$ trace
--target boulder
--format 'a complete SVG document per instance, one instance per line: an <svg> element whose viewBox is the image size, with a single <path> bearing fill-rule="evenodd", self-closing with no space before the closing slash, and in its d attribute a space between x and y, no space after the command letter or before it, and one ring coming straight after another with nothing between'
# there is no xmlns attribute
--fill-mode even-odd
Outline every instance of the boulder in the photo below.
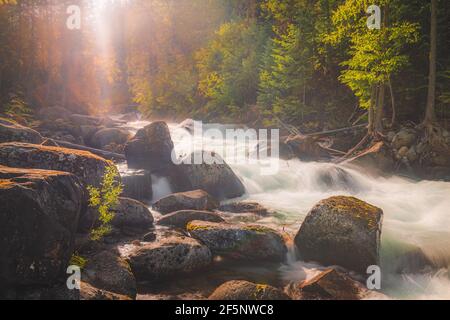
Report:
<svg viewBox="0 0 450 320"><path fill-rule="evenodd" d="M129 137L129 133L125 130L117 128L106 128L100 130L94 134L90 141L93 147L101 149L113 143L119 145L124 144L128 141Z"/></svg>
<svg viewBox="0 0 450 320"><path fill-rule="evenodd" d="M276 288L269 285L261 284L257 284L246 281L230 281L225 283L216 289L209 298L209 300L222 301L238 301L242 300L247 301L262 301L285 300L290 300L289 296L285 294L282 290Z"/></svg>
<svg viewBox="0 0 450 320"><path fill-rule="evenodd" d="M132 300L127 296L118 294L104 290L98 289L87 283L81 282L79 294L79 300L88 301L125 301Z"/></svg>
<svg viewBox="0 0 450 320"><path fill-rule="evenodd" d="M235 198L243 196L246 192L244 185L233 171L218 154L214 154L204 151L202 151L192 153L192 154L183 160L182 164L175 166L176 176L175 180L181 180L187 185L189 190L201 189L206 191L218 200L222 200ZM213 158L218 161L214 164L209 164L205 161L201 164L195 164L194 158L201 152L203 157L202 159Z"/></svg>
<svg viewBox="0 0 450 320"><path fill-rule="evenodd" d="M153 198L152 181L152 176L150 171L146 170L128 170L125 172L121 173L121 177L124 188L123 192L123 196L141 201L149 201Z"/></svg>
<svg viewBox="0 0 450 320"><path fill-rule="evenodd" d="M329 159L330 157L329 153L320 146L316 137L306 136L302 135L298 135L291 138L286 139L286 144L290 147L293 153L300 159L304 161L316 161L325 159Z"/></svg>
<svg viewBox="0 0 450 320"><path fill-rule="evenodd" d="M315 261L327 265L338 265L365 274L368 267L372 265L379 265L379 253L383 211L378 208L353 197L336 196L319 202L308 214L295 238L295 243L302 259L308 261Z"/></svg>
<svg viewBox="0 0 450 320"><path fill-rule="evenodd" d="M105 128L97 126L91 125L83 125L79 127L80 129L80 135L86 143L92 145L91 139L95 134L97 132Z"/></svg>
<svg viewBox="0 0 450 320"><path fill-rule="evenodd" d="M174 146L170 133L169 128L165 122L155 122L139 130L134 137L125 145L125 153L129 168L134 169L145 169L153 171L162 169L173 164L172 161L172 153Z"/></svg>
<svg viewBox="0 0 450 320"><path fill-rule="evenodd" d="M88 262L83 270L82 275L83 281L87 282L97 288L118 294L127 296L135 300L137 294L136 281L128 263L121 257L109 251L103 251L88 260Z"/></svg>
<svg viewBox="0 0 450 320"><path fill-rule="evenodd" d="M130 263L133 273L138 280L155 280L169 276L173 276L192 272L207 267L212 261L212 256L210 250L206 246L201 244L196 240L191 238L178 236L171 236L151 243L147 243L140 246L131 245L122 249L123 256L127 258Z"/></svg>
<svg viewBox="0 0 450 320"><path fill-rule="evenodd" d="M0 142L18 142L35 143L37 144L42 143L43 139L41 135L36 131L30 128L25 127L13 121L2 118L0 118Z"/></svg>
<svg viewBox="0 0 450 320"><path fill-rule="evenodd" d="M219 207L219 210L224 212L237 213L250 213L262 216L264 216L268 215L268 210L264 207L258 203L254 202L239 202L237 203L232 203L223 205Z"/></svg>
<svg viewBox="0 0 450 320"><path fill-rule="evenodd" d="M344 164L361 168L368 172L385 175L388 173L392 172L395 167L394 160L389 148L384 142L378 142L357 156L346 161Z"/></svg>
<svg viewBox="0 0 450 320"><path fill-rule="evenodd" d="M101 118L97 117L90 116L78 114L73 114L69 116L70 121L75 125L80 126L86 125L91 126L97 126L101 125Z"/></svg>
<svg viewBox="0 0 450 320"><path fill-rule="evenodd" d="M154 219L150 211L146 205L136 200L120 197L119 202L111 211L114 216L111 222L112 226L120 230L131 231L146 231L153 226ZM98 224L99 213L97 209L91 207L81 216L78 231L84 233L89 232L94 227L98 227L99 223Z"/></svg>
<svg viewBox="0 0 450 320"><path fill-rule="evenodd" d="M214 254L224 256L235 259L251 260L285 261L287 250L283 237L274 230L263 226L255 225L247 225L198 221L192 221L187 226L187 231L194 237L209 247Z"/></svg>
<svg viewBox="0 0 450 320"><path fill-rule="evenodd" d="M417 139L417 133L414 129L405 128L400 131L393 137L392 144L393 148L398 150L404 147L408 148L414 145Z"/></svg>
<svg viewBox="0 0 450 320"><path fill-rule="evenodd" d="M113 209L114 217L111 223L115 227L122 229L125 228L129 228L140 229L145 230L153 226L154 219L150 211L146 205L136 200L121 197L119 200L119 204Z"/></svg>
<svg viewBox="0 0 450 320"><path fill-rule="evenodd" d="M69 172L75 175L86 185L100 186L106 167L111 165L110 162L89 152L70 149L22 143L5 143L0 145L0 164L11 167L45 169Z"/></svg>
<svg viewBox="0 0 450 320"><path fill-rule="evenodd" d="M0 283L15 285L46 285L55 281L63 274L73 252L74 240L80 212L86 205L86 199L83 187L77 177L69 173L53 171L7 168L0 165L0 247L2 251L0 258Z"/></svg>
<svg viewBox="0 0 450 320"><path fill-rule="evenodd" d="M360 283L339 272L334 269L328 269L320 273L311 279L298 284L290 284L285 291L295 300L353 300L376 299L386 299L385 296L375 291L370 291Z"/></svg>
<svg viewBox="0 0 450 320"><path fill-rule="evenodd" d="M193 191L172 194L156 202L153 206L155 210L163 214L166 214L178 211L185 210L192 210L209 211L217 209L219 205L217 201L206 192L202 190L197 190Z"/></svg>
<svg viewBox="0 0 450 320"><path fill-rule="evenodd" d="M166 226L170 226L182 229L185 229L188 223L195 220L199 221L218 222L225 222L218 214L206 211L182 210L184 211L178 211L164 216L156 223L159 225Z"/></svg>

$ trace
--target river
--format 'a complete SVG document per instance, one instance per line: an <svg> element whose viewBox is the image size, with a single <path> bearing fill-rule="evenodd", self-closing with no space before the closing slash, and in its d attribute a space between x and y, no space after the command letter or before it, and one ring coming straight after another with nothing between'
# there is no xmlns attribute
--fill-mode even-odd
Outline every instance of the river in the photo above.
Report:
<svg viewBox="0 0 450 320"><path fill-rule="evenodd" d="M367 175L362 171L326 163L305 163L298 160L280 161L278 174L272 175L261 175L261 165L229 162L230 166L241 179L246 187L248 193L241 199L256 201L277 213L256 222L270 226L293 237L310 209L319 201L334 195L351 195L384 209L384 217L381 250L382 292L395 299L450 299L450 182L414 181L401 177L375 177ZM302 280L313 276L324 267L298 261L291 250L286 264L274 270L284 283L295 280ZM177 153L184 154L189 151L188 141L189 133L177 124L170 124L170 129ZM158 178L154 182L154 200L169 194L171 190L167 180ZM224 144L229 146L233 141L216 139L203 141L203 148L220 154ZM150 122L140 121L126 124L133 133ZM428 260L435 266L425 271L419 271ZM210 125L207 127L223 131L230 126ZM249 150L258 143L252 140ZM236 148L248 148L244 145L235 145ZM196 147L202 148L199 140Z"/></svg>

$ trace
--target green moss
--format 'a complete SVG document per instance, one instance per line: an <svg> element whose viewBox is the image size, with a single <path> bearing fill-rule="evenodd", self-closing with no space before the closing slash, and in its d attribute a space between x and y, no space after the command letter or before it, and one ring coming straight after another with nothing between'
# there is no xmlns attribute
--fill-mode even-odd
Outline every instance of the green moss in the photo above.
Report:
<svg viewBox="0 0 450 320"><path fill-rule="evenodd" d="M191 232L201 230L212 230L213 228L214 227L203 225L198 225L191 222L189 222L186 228L188 232Z"/></svg>
<svg viewBox="0 0 450 320"><path fill-rule="evenodd" d="M251 226L247 226L243 227L243 230L252 231L259 233L263 233L272 232L272 230L266 227L262 226L254 225L249 225Z"/></svg>

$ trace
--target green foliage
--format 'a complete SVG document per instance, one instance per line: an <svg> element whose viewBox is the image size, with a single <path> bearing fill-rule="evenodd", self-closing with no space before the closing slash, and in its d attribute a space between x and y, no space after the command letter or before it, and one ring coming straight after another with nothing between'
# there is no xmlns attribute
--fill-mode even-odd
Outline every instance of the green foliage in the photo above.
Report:
<svg viewBox="0 0 450 320"><path fill-rule="evenodd" d="M101 225L91 231L91 239L95 241L102 239L103 237L111 232L111 227L110 223L114 217L114 215L111 210L113 208L118 204L120 194L123 192L123 185L118 182L119 174L115 166L108 166L106 169L100 189L92 186L88 186L89 196L90 196L89 203L90 207L97 209L99 214L98 221Z"/></svg>
<svg viewBox="0 0 450 320"><path fill-rule="evenodd" d="M12 94L8 102L3 106L4 114L5 114L14 119L20 120L26 122L32 119L32 110L22 97L20 93L18 94Z"/></svg>
<svg viewBox="0 0 450 320"><path fill-rule="evenodd" d="M73 266L77 266L81 269L85 268L86 265L88 261L87 259L77 253L74 253L71 258L69 262L69 265Z"/></svg>

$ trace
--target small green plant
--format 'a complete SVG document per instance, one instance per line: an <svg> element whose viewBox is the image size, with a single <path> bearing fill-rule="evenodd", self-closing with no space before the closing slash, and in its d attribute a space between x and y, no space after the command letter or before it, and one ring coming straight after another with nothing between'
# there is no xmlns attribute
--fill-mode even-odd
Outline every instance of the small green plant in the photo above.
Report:
<svg viewBox="0 0 450 320"><path fill-rule="evenodd" d="M77 266L82 269L85 267L88 261L87 259L81 256L77 253L75 252L72 256L70 260L69 265L73 266Z"/></svg>
<svg viewBox="0 0 450 320"><path fill-rule="evenodd" d="M32 110L22 97L22 95L20 92L17 94L11 94L9 100L3 107L5 114L14 119L23 121L24 122L29 122L32 118Z"/></svg>
<svg viewBox="0 0 450 320"><path fill-rule="evenodd" d="M98 188L91 186L88 187L89 195L89 206L97 209L99 214L98 220L94 222L95 226L97 222L101 223L98 227L91 230L91 240L98 241L111 232L111 222L114 217L112 210L118 203L120 194L123 192L123 185L118 180L119 174L115 166L110 166L106 168L100 188Z"/></svg>

